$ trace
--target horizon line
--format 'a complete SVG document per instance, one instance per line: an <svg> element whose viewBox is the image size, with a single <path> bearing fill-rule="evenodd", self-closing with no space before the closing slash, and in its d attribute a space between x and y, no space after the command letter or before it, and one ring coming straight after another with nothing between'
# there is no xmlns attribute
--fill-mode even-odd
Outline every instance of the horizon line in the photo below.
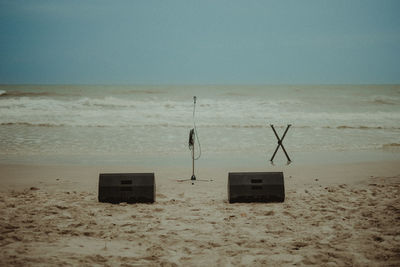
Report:
<svg viewBox="0 0 400 267"><path fill-rule="evenodd" d="M356 85L363 86L380 86L384 85L391 86L389 85L395 86L400 85L400 81L399 83L0 83L0 86L57 86L352 86Z"/></svg>

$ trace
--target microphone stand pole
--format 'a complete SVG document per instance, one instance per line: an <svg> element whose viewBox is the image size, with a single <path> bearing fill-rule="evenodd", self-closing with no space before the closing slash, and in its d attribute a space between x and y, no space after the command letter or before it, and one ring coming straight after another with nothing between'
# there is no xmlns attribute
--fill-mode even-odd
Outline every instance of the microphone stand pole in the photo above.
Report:
<svg viewBox="0 0 400 267"><path fill-rule="evenodd" d="M195 164L194 166L195 162L194 157L195 154L194 149L195 151L194 145L193 143L192 154L192 172L191 181L195 181L196 179L194 171L195 167ZM193 182L192 183L193 185Z"/></svg>

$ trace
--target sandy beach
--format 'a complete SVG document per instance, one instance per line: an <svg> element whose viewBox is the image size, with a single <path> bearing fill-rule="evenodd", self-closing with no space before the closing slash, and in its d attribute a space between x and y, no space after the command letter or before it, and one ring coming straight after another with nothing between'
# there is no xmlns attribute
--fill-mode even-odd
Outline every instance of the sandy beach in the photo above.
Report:
<svg viewBox="0 0 400 267"><path fill-rule="evenodd" d="M86 266L251 266L313 265L326 266L398 266L400 261L400 162L385 161L326 165L275 167L240 171L284 171L286 192L285 203L229 204L227 200L227 171L239 171L220 168L198 170L201 178L207 177L214 181L190 183L176 181L189 175L190 170L165 168L153 170L137 167L122 167L35 165L0 165L0 266L61 266L65 265ZM98 174L102 172L137 172L154 171L156 176L156 202L152 204L107 204L97 202Z"/></svg>

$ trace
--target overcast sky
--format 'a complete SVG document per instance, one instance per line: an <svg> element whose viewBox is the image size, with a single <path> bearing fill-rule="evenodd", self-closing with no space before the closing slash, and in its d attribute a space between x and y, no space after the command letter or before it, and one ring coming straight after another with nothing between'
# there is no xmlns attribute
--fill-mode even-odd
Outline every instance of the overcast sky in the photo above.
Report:
<svg viewBox="0 0 400 267"><path fill-rule="evenodd" d="M144 1L67 0L63 1L49 0L22 1L18 0L0 0L0 83L105 84L258 84L385 83L400 83L400 1L377 0L373 1L332 0L298 1L238 1L232 0L222 1L214 0L206 1L174 0Z"/></svg>

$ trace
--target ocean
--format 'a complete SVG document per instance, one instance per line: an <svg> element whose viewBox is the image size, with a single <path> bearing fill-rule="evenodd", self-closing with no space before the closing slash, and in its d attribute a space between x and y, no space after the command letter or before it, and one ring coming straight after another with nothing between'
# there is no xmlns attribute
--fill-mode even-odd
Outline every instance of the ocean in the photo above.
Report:
<svg viewBox="0 0 400 267"><path fill-rule="evenodd" d="M197 96L195 120L202 153L199 161L205 166L233 165L246 166L267 165L277 145L277 140L270 126L272 124L276 127L278 134L282 135L287 125L292 125L282 143L295 164L300 163L343 161L400 160L400 85L231 85L160 86L42 85L0 85L0 163L48 164L135 165L161 165L168 166L189 164L191 160L188 145L188 134L193 125L193 96ZM277 164L284 164L286 159L280 148L276 156ZM194 152L200 151L197 145Z"/></svg>

